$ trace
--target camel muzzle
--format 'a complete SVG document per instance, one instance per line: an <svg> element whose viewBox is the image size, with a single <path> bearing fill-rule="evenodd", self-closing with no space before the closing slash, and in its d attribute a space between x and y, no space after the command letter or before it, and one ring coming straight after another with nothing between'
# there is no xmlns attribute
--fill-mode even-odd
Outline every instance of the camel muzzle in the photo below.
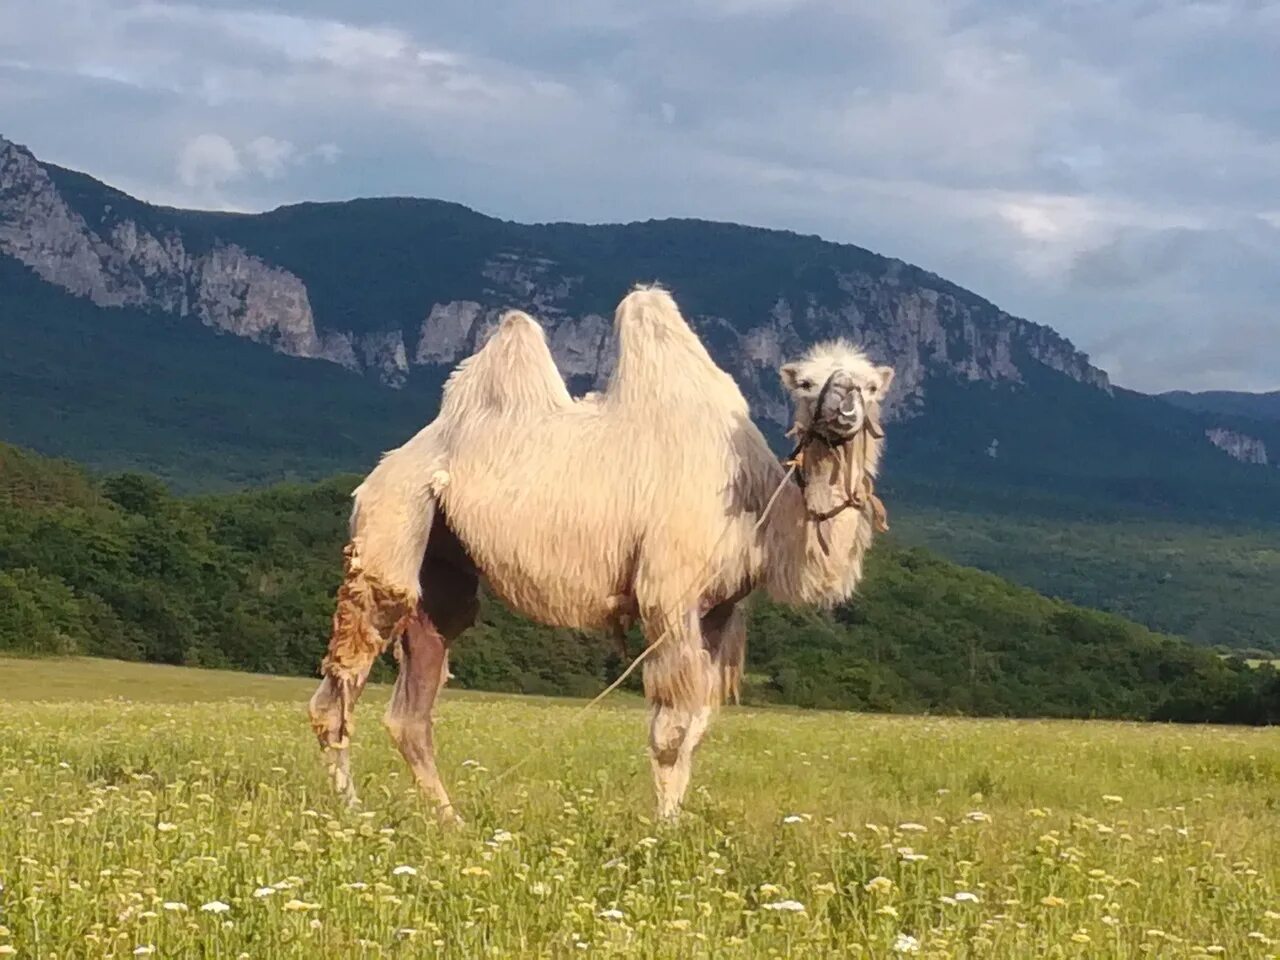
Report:
<svg viewBox="0 0 1280 960"><path fill-rule="evenodd" d="M836 447L854 437L865 425L870 427L874 421L869 415L869 407L859 386L847 372L837 369L824 383L816 399L810 431Z"/></svg>

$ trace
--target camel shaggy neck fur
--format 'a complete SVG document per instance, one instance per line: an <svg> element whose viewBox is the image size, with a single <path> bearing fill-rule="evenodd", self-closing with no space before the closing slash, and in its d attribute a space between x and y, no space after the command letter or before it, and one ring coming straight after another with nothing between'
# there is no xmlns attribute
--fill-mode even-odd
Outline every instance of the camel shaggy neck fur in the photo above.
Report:
<svg viewBox="0 0 1280 960"><path fill-rule="evenodd" d="M587 629L616 626L621 615L638 617L648 642L662 639L644 666L644 688L651 705L650 750L661 816L674 815L689 782L692 755L717 705L735 691L746 646L742 599L757 587L788 604L831 605L849 597L861 577L863 557L872 540L873 518L867 508L843 509L840 498L877 471L881 441L866 430L893 375L844 342L821 345L781 371L803 432L829 422L850 433L810 442L802 466L803 486L790 483L759 430L736 383L714 362L665 289L640 286L623 299L614 315L619 360L604 391L576 401L569 394L550 354L543 329L525 313L510 311L484 346L457 366L445 385L439 416L404 446L386 455L355 492L347 564L322 684L311 703L312 723L330 756L336 786L353 799L347 750L352 708L377 653L392 643L402 666L386 722L422 786L450 815L453 811L434 765L430 707L447 674L447 647L475 618L475 592L481 581L513 610L546 625Z"/></svg>

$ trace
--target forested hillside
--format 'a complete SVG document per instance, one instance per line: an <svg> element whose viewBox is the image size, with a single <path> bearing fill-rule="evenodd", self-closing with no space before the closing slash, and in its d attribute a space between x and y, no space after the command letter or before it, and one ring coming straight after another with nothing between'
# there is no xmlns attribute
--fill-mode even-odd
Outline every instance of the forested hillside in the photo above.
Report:
<svg viewBox="0 0 1280 960"><path fill-rule="evenodd" d="M309 674L322 655L338 579L352 477L218 496L176 499L154 478L132 473L95 480L73 466L0 445L0 650L23 653L85 653L161 662L232 666L261 671ZM987 574L949 564L923 551L877 545L861 595L829 616L781 608L758 599L752 606L747 698L810 706L1028 716L1097 716L1257 723L1280 720L1280 678L1270 666L1256 670L1119 618L1050 600ZM486 600L481 623L461 641L452 667L460 685L484 689L586 694L598 691L622 666L610 645L594 635L536 627Z"/></svg>

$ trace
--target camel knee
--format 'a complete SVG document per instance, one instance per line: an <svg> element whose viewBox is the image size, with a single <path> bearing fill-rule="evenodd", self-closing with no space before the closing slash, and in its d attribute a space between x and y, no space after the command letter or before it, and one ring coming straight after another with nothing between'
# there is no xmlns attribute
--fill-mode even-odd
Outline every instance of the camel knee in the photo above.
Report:
<svg viewBox="0 0 1280 960"><path fill-rule="evenodd" d="M339 692L336 688L336 682L331 678L325 678L320 684L308 703L308 714L311 726L322 747L328 747L340 738L342 727L342 710Z"/></svg>
<svg viewBox="0 0 1280 960"><path fill-rule="evenodd" d="M650 727L649 747L653 759L662 766L670 766L676 762L689 730L689 718L681 712L669 707L658 707L655 711Z"/></svg>

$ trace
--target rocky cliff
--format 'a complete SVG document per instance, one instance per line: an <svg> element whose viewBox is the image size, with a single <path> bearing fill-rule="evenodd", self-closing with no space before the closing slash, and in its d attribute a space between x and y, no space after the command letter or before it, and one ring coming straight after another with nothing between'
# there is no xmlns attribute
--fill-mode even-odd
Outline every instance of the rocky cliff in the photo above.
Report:
<svg viewBox="0 0 1280 960"><path fill-rule="evenodd" d="M924 407L930 376L943 375L965 381L1021 383L1027 364L1041 364L1100 391L1110 391L1107 376L1054 330L1010 316L984 300L917 268L855 248L772 231L680 221L605 227L529 226L502 223L450 205L386 207L387 232L412 230L412 243L388 239L389 251L365 268L361 248L379 238L344 233L338 218L350 213L348 204L305 205L247 218L153 208L79 175L45 166L24 148L0 138L0 252L20 261L44 280L103 307L136 306L194 320L294 356L320 359L372 374L392 388L406 383L416 367L448 367L476 348L507 306L524 307L546 324L556 362L577 391L600 385L613 365L610 310L632 280L676 277L675 292L718 361L738 379L760 419L782 425L788 413L775 374L782 361L821 337L846 336L898 370L891 417L909 417ZM747 252L694 267L708 255L698 232L711 231ZM713 282L729 275L744 277L741 283Z"/></svg>
<svg viewBox="0 0 1280 960"><path fill-rule="evenodd" d="M1266 445L1263 440L1223 427L1214 427L1204 431L1209 441L1235 459L1245 463L1260 465L1265 465L1269 463Z"/></svg>

